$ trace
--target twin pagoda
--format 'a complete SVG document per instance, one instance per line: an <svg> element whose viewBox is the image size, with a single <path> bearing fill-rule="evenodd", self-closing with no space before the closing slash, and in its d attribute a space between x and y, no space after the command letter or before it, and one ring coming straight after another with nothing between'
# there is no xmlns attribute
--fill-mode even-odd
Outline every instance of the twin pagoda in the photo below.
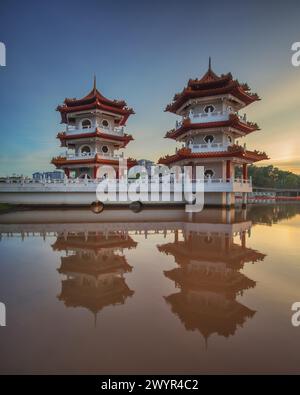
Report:
<svg viewBox="0 0 300 395"><path fill-rule="evenodd" d="M234 204L236 194L240 194L245 205L248 192L252 192L252 183L248 176L248 166L258 161L269 159L264 152L246 150L246 144L240 145L239 141L251 133L259 130L258 124L247 121L246 115L239 113L242 109L260 99L257 94L251 92L247 84L242 84L233 78L231 73L219 75L212 71L210 59L208 69L201 79L190 79L186 87L179 93L175 95L172 102L164 110L177 115L175 128L167 132L165 137L174 140L180 144L175 153L160 158L158 163L170 167L175 165L192 167L194 180L196 176L196 166L204 166L205 203L211 205L230 206ZM52 163L59 169L63 169L67 177L81 178L85 177L94 179L102 177L101 166L110 165L115 168L117 177L119 160L125 153L118 154L119 149L124 149L133 137L125 132L126 123L130 115L134 113L133 109L127 107L125 101L109 100L98 91L95 80L92 91L82 99L65 99L64 104L57 108L61 115L61 122L66 125L66 130L57 135L63 147L67 149L66 154L52 159ZM128 169L137 164L136 160L128 158Z"/></svg>

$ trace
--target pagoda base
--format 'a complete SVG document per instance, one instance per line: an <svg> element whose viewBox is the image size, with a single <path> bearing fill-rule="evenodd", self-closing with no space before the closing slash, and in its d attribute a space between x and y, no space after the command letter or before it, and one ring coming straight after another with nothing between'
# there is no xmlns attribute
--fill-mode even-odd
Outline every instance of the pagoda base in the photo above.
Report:
<svg viewBox="0 0 300 395"><path fill-rule="evenodd" d="M0 196L0 203L6 203L16 205L39 206L90 206L96 199L95 191L80 192L76 191L58 191L54 192L46 191L25 192L19 191L10 191L5 192L1 191ZM222 192L224 193L217 192L213 193L205 193L204 198L204 207L217 207L230 208L235 206L235 198L234 193ZM143 202L144 205L155 206L176 206L185 205L187 202L161 201L156 201ZM117 202L103 202L107 206L128 206L131 201ZM245 203L242 204L245 208Z"/></svg>
<svg viewBox="0 0 300 395"><path fill-rule="evenodd" d="M233 192L206 192L204 196L204 206L210 206L221 207L230 208L235 206L235 193Z"/></svg>
<svg viewBox="0 0 300 395"><path fill-rule="evenodd" d="M28 183L4 183L0 184L0 203L16 204L23 205L55 205L60 206L73 205L90 205L97 200L97 193L96 193L98 182L97 180L73 180L67 179L63 182ZM226 207L229 208L234 206L236 202L235 193L242 193L242 203L244 207L247 203L247 192L252 190L248 184L236 185L233 183L205 183L204 194L204 206ZM153 202L150 190L148 198L142 200L144 205L166 206L177 205L186 205L185 199L182 201L175 199L172 192L166 196L161 190ZM103 203L108 206L115 205L127 206L131 203L130 199L119 201L118 191L116 191L115 201L109 201L103 200Z"/></svg>

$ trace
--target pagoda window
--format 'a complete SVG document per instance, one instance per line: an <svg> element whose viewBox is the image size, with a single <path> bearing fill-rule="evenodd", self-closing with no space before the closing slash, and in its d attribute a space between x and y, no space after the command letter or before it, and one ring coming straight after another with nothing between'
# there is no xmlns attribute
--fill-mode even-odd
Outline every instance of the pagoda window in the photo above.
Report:
<svg viewBox="0 0 300 395"><path fill-rule="evenodd" d="M82 121L82 129L87 129L91 128L91 121L87 119L86 119Z"/></svg>
<svg viewBox="0 0 300 395"><path fill-rule="evenodd" d="M208 144L212 143L214 140L215 139L213 135L207 135L204 137L204 141Z"/></svg>
<svg viewBox="0 0 300 395"><path fill-rule="evenodd" d="M232 143L232 137L228 135L227 138L229 143Z"/></svg>
<svg viewBox="0 0 300 395"><path fill-rule="evenodd" d="M104 153L108 153L109 150L107 146L102 146L102 152Z"/></svg>
<svg viewBox="0 0 300 395"><path fill-rule="evenodd" d="M90 154L91 152L91 150L89 146L83 146L81 149L81 153L84 154Z"/></svg>
<svg viewBox="0 0 300 395"><path fill-rule="evenodd" d="M213 112L214 112L215 108L213 105L206 105L204 108L204 112L207 114L209 114Z"/></svg>
<svg viewBox="0 0 300 395"><path fill-rule="evenodd" d="M109 123L105 118L102 122L102 126L107 127L109 126Z"/></svg>
<svg viewBox="0 0 300 395"><path fill-rule="evenodd" d="M215 174L213 170L211 169L206 169L204 172L205 177L208 178L212 178L214 175Z"/></svg>

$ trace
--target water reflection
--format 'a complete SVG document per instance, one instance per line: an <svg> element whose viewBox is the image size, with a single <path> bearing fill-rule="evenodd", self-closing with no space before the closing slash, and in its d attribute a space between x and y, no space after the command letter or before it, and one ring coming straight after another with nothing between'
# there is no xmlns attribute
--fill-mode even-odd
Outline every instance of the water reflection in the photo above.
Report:
<svg viewBox="0 0 300 395"><path fill-rule="evenodd" d="M135 248L137 244L130 236L119 232L114 232L105 234L98 232L88 232L84 233L80 232L65 233L58 236L56 242L52 245L53 251L64 251L66 256L61 257L61 264L58 270L58 272L66 277L61 284L61 292L57 299L64 302L66 307L83 307L88 309L94 314L96 323L97 314L105 307L115 305L124 304L127 298L133 296L134 292L128 287L124 278L124 273L131 272L133 267L128 264L123 250Z"/></svg>
<svg viewBox="0 0 300 395"><path fill-rule="evenodd" d="M125 304L127 299L136 292L128 287L124 274L132 272L132 268L125 255L126 250L135 249L139 243L133 240L134 235L143 235L145 240L152 235L163 234L164 238L171 235L174 241L158 245L158 249L161 253L173 256L174 262L178 267L162 271L164 276L174 282L175 287L180 289L180 292L173 293L163 298L171 307L172 312L179 317L187 330L197 330L207 339L213 333L226 337L234 334L238 327L242 327L246 320L254 316L255 311L239 303L237 299L245 290L255 287L256 282L240 272L246 262L263 261L265 255L247 247L246 242L251 234L252 221L246 220L246 211L207 210L190 216L181 210L170 211L154 210L151 215L159 216L154 222L149 220L149 211L119 223L113 222L87 223L73 223L55 224L43 225L45 238L48 225L52 230L57 229L57 239L52 245L52 250L63 253L58 271L62 276L61 291L57 298L67 307L84 307L93 313L96 322L97 314L105 307ZM239 236L239 245L235 240ZM33 228L39 224L31 224Z"/></svg>
<svg viewBox="0 0 300 395"><path fill-rule="evenodd" d="M295 215L299 212L298 206L253 206L248 210L205 210L200 213L190 215L181 210L148 210L136 215L126 210L109 210L97 216L86 210L51 211L27 212L12 213L2 216L1 233L20 233L23 239L30 234L41 234L44 239L49 235L56 235L56 240L52 245L52 249L62 254L58 272L61 276L61 291L57 297L67 307L84 307L96 316L104 307L125 304L128 298L134 296L134 291L127 286L124 274L132 272L132 268L125 255L125 251L136 248L138 243L133 238L135 234L144 235L145 239L154 234L173 235L173 242L158 245L158 249L161 253L173 256L176 267L170 270L164 270L163 275L172 281L180 291L165 297L173 313L179 317L187 330L198 330L206 339L213 333L227 337L234 334L248 319L254 316L255 311L239 303L237 299L245 290L255 287L256 282L240 272L246 262L263 261L265 255L247 247L246 243L251 234L252 221L270 223ZM239 245L235 236L239 236Z"/></svg>
<svg viewBox="0 0 300 395"><path fill-rule="evenodd" d="M290 202L292 203L278 204L252 205L249 206L247 216L252 220L253 224L265 224L270 225L275 224L281 221L290 219L294 217L298 214L300 214L300 203Z"/></svg>
<svg viewBox="0 0 300 395"><path fill-rule="evenodd" d="M236 300L237 296L242 295L245 290L255 287L256 282L248 278L240 272L246 262L255 262L264 260L265 255L246 247L246 233L250 236L251 222L242 222L232 225L215 224L208 232L194 230L188 233L183 233L183 240L179 241L178 232L175 233L174 242L157 246L160 251L168 255L172 255L178 267L164 272L165 276L174 282L176 287L181 290L164 298L170 306L173 313L178 316L187 330L197 330L207 339L213 333L227 337L235 333L238 326L242 327L246 320L254 316L255 311L243 305ZM240 244L234 243L234 237L237 233L240 237Z"/></svg>
<svg viewBox="0 0 300 395"><path fill-rule="evenodd" d="M12 212L0 215L1 260L0 269L0 298L7 306L9 326L1 329L0 344L1 351L0 372L15 373L62 373L168 373L241 372L281 372L299 371L299 332L291 324L291 304L299 299L300 205L252 206L245 210L223 210L211 209L191 215L180 209L145 210L138 214L125 210L105 210L98 216L87 210L39 210ZM98 315L98 325L93 327L93 317ZM203 338L209 341L209 347L205 350ZM13 351L18 350L18 359Z"/></svg>

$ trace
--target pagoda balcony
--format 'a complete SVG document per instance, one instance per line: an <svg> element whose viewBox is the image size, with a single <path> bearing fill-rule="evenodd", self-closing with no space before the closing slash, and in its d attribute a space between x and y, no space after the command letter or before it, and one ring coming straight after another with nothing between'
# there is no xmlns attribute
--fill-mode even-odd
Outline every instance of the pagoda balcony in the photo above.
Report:
<svg viewBox="0 0 300 395"><path fill-rule="evenodd" d="M230 144L231 143L216 143L212 142L213 143L188 144L190 145L186 146L191 150L192 153L207 152L216 152L227 151Z"/></svg>
<svg viewBox="0 0 300 395"><path fill-rule="evenodd" d="M96 128L106 133L112 134L118 136L124 136L124 127L114 127L99 125L83 128L72 125L66 125L66 134L68 135L77 134L92 133L96 131Z"/></svg>
<svg viewBox="0 0 300 395"><path fill-rule="evenodd" d="M227 121L230 119L230 115L236 115L239 119L243 123L247 124L247 119L245 113L243 116L236 112L228 111L216 111L208 113L203 112L201 113L195 113L191 111L190 110L189 116L184 118L183 119L182 121L176 121L175 128L175 129L179 129L183 124L183 122L185 119L189 119L191 123L203 123L216 122Z"/></svg>
<svg viewBox="0 0 300 395"><path fill-rule="evenodd" d="M104 159L119 160L119 158L123 158L123 154L119 154L119 155L107 153L99 152L91 152L89 153L81 153L77 154L73 153L63 153L61 156L66 158L68 160L79 160L90 159L94 159L96 155L102 159L103 158Z"/></svg>

